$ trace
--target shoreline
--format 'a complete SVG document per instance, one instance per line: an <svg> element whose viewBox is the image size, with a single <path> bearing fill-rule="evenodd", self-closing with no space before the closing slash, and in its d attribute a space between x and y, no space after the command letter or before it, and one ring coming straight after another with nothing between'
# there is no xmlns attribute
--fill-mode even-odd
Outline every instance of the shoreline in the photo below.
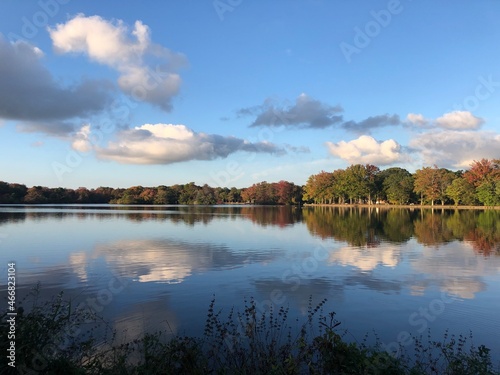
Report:
<svg viewBox="0 0 500 375"><path fill-rule="evenodd" d="M352 207L369 208L375 208L392 209L397 208L420 209L450 210L462 210L466 209L471 210L500 210L500 206L483 206L445 205L412 205L402 205L380 204L327 204L309 204L307 203L302 205L304 207L347 207L354 208Z"/></svg>

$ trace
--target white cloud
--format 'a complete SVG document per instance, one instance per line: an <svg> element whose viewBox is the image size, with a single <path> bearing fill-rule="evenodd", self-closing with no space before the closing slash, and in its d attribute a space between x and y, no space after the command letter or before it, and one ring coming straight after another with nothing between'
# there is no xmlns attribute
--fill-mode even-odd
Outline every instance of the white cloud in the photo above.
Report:
<svg viewBox="0 0 500 375"><path fill-rule="evenodd" d="M453 130L471 130L478 129L484 122L484 120L474 115L468 111L452 111L444 114L440 117L434 120L425 118L422 114L409 113L407 116L407 120L409 123L423 127L436 127Z"/></svg>
<svg viewBox="0 0 500 375"><path fill-rule="evenodd" d="M430 120L425 119L425 118L422 114L418 114L410 113L407 115L407 119L410 123L422 126L428 125L429 121Z"/></svg>
<svg viewBox="0 0 500 375"><path fill-rule="evenodd" d="M436 119L435 123L441 128L459 130L470 130L479 128L484 122L481 118L475 116L471 113L467 111L456 111L447 113L440 117Z"/></svg>
<svg viewBox="0 0 500 375"><path fill-rule="evenodd" d="M352 164L364 164L387 165L407 160L407 157L400 152L401 147L395 140L391 139L379 142L370 136L364 135L356 139L348 142L342 141L337 143L327 142L327 146L330 153Z"/></svg>
<svg viewBox="0 0 500 375"><path fill-rule="evenodd" d="M119 20L114 22L108 21L98 16L86 17L81 13L64 24L59 24L54 28L49 30L55 50L60 53L79 53L86 54L93 61L112 67L120 73L118 83L122 91L136 99L145 101L158 106L167 111L171 110L171 100L179 91L181 80L176 71L187 63L184 55L173 52L166 48L151 42L149 27L140 21L136 21L133 29L130 33L123 21ZM158 64L153 68L151 60Z"/></svg>
<svg viewBox="0 0 500 375"><path fill-rule="evenodd" d="M409 146L420 153L423 159L423 165L430 165L436 164L441 167L465 168L469 168L472 161L484 158L498 157L500 153L500 135L494 132L480 131L455 131L447 130L420 134L410 141Z"/></svg>
<svg viewBox="0 0 500 375"><path fill-rule="evenodd" d="M269 142L258 142L254 143L235 137L225 137L220 135L195 132L184 125L164 124L147 124L119 133L117 142L109 142L107 148L96 148L98 158L112 160L127 164L167 164L191 160L210 160L227 157L229 154L241 151L276 154L281 154L286 151Z"/></svg>
<svg viewBox="0 0 500 375"><path fill-rule="evenodd" d="M89 123L87 124L82 126L80 130L75 134L72 143L72 148L77 151L83 152L87 152L91 150L93 148L92 147L89 141L89 136L91 132Z"/></svg>

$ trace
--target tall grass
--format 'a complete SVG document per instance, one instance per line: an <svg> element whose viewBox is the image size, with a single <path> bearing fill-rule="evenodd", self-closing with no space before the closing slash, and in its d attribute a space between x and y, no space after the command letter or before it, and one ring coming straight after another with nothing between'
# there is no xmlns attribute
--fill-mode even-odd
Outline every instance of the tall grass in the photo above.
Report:
<svg viewBox="0 0 500 375"><path fill-rule="evenodd" d="M368 345L366 337L360 344L346 341L346 331L336 319L334 312L325 313L323 309L326 299L314 306L309 298L307 317L302 321L290 319L288 306L259 312L255 299L245 300L243 312L231 309L224 316L222 310L217 310L214 298L208 307L204 332L200 337L184 336L171 337L167 332L146 333L142 338L118 344L116 334L108 323L96 315L74 308L72 302L64 299L62 293L47 302L39 302L39 285L21 302L24 307L18 310L16 340L16 369L9 368L6 356L0 357L0 373L53 374L102 374L106 375L123 374L279 374L446 374L500 374L492 365L489 349L483 346L475 347L472 343L472 334L455 336L446 333L441 341L432 341L430 336L414 338L415 345L411 354L402 348L397 356L386 353L377 338L375 345ZM4 313L2 320L0 340L2 349L8 348Z"/></svg>

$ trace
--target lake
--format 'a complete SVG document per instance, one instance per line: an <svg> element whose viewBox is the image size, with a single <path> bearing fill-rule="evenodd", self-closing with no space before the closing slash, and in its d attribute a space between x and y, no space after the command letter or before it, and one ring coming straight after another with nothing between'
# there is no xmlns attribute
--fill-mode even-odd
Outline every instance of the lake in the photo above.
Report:
<svg viewBox="0 0 500 375"><path fill-rule="evenodd" d="M398 341L411 347L406 335L426 335L429 328L433 337L440 339L445 331L467 334L472 331L475 345L484 344L492 349L492 356L498 363L500 355L500 210L402 209L338 207L190 206L45 205L21 206L0 206L0 268L6 281L8 261L15 261L19 298L40 280L42 299L48 300L61 291L102 315L111 322L120 340L131 340L149 331L164 329L173 334L201 335L210 301L215 298L216 309L223 309L222 316L233 306L241 310L245 299L255 298L258 308L289 306L291 318L306 317L310 296L314 306L326 297L325 312L334 311L343 328L348 329L346 339L361 342L366 333L376 332L383 344L390 349ZM2 280L2 294L5 295L5 284Z"/></svg>

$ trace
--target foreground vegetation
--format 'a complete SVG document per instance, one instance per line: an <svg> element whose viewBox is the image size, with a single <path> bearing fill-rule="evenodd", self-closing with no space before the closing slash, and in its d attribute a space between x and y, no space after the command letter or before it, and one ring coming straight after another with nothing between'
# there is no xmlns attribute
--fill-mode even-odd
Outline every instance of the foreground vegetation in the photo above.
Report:
<svg viewBox="0 0 500 375"><path fill-rule="evenodd" d="M324 300L314 307L310 298L307 318L302 322L289 323L289 308L282 307L276 310L259 311L255 300L245 301L244 312L239 312L232 309L225 314L216 310L214 299L208 309L203 337L170 336L167 332L147 333L140 339L125 343L117 343L114 335L109 326L91 311L84 311L74 308L71 302L63 299L62 293L48 303L38 303L38 286L23 303L30 312L19 311L16 336L17 349L15 369L8 367L6 355L1 356L0 365L3 373L74 374L278 374L500 374L492 365L488 348L470 344L472 337L445 335L442 341L414 337L412 353L403 346L390 354L377 339L372 347L367 345L367 337L360 343L350 343L345 340L346 331L341 328L333 313L323 314ZM6 327L2 326L0 340L2 349L7 348ZM103 327L109 335L104 334L104 341L96 338L102 334Z"/></svg>
<svg viewBox="0 0 500 375"><path fill-rule="evenodd" d="M21 184L0 182L0 204L61 204L74 203L151 204L163 205L168 204L199 204L206 205L232 203L242 203L284 205L308 203L333 204L355 203L424 204L439 204L500 206L500 159L483 160L473 162L469 170L452 171L435 166L419 169L413 174L402 168L389 168L381 171L377 166L358 164L331 172L323 172L310 176L305 186L300 186L288 181L269 183L264 181L243 189L223 187L198 186L194 182L179 185L151 187L135 186L126 189L105 187L90 190L83 187L77 189L51 188L40 186L27 187Z"/></svg>

